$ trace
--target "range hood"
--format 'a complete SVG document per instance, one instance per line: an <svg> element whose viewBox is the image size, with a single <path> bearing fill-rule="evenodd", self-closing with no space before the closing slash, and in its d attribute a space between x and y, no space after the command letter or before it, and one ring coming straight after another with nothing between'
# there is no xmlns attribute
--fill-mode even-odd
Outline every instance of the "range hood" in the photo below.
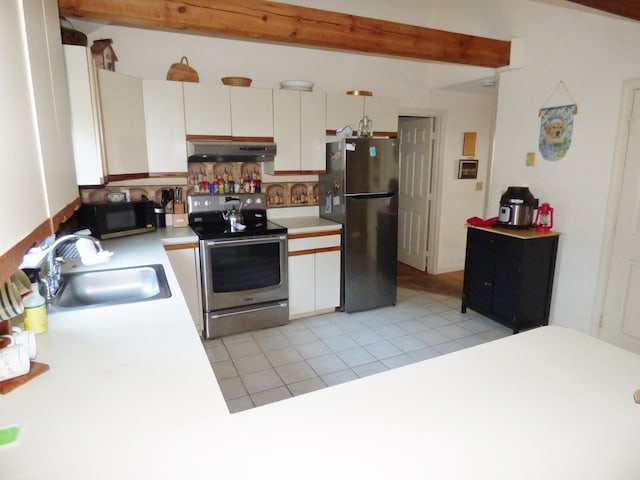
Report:
<svg viewBox="0 0 640 480"><path fill-rule="evenodd" d="M273 161L276 153L276 144L271 142L235 142L213 141L188 141L187 149L188 151L188 161L193 162L260 162Z"/></svg>

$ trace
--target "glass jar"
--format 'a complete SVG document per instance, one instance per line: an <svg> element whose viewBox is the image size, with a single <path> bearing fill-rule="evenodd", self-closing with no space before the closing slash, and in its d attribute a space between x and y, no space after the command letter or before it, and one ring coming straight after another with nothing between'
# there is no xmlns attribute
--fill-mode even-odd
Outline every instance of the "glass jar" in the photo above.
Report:
<svg viewBox="0 0 640 480"><path fill-rule="evenodd" d="M372 120L367 116L363 116L359 123L358 134L359 137L369 137L373 134L373 129Z"/></svg>

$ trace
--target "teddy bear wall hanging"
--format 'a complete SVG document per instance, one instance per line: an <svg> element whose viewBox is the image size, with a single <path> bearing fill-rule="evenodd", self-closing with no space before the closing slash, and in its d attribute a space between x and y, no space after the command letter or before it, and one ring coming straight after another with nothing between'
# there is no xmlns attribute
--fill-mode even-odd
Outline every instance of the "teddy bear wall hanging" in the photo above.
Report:
<svg viewBox="0 0 640 480"><path fill-rule="evenodd" d="M573 102L573 104L541 108L539 114L541 121L539 140L539 150L545 160L560 160L565 156L571 145L574 121L574 117L577 113L577 105L566 88L563 81L560 82L550 97L562 86Z"/></svg>

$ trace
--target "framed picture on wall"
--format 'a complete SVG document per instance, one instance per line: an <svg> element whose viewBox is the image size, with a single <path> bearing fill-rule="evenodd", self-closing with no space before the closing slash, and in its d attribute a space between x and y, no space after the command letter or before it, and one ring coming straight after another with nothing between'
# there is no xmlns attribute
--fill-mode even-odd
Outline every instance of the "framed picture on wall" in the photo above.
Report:
<svg viewBox="0 0 640 480"><path fill-rule="evenodd" d="M463 141L463 151L462 155L465 156L471 156L471 157L475 155L476 140L477 134L476 132L464 132Z"/></svg>
<svg viewBox="0 0 640 480"><path fill-rule="evenodd" d="M459 162L458 179L477 179L478 164L478 160L460 159Z"/></svg>

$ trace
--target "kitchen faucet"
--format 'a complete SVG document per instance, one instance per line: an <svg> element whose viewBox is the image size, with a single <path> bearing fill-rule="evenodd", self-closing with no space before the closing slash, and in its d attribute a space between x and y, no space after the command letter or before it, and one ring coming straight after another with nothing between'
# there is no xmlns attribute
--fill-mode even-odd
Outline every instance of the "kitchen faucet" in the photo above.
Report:
<svg viewBox="0 0 640 480"><path fill-rule="evenodd" d="M46 276L43 280L46 290L46 296L47 300L51 300L56 294L60 286L61 278L61 265L66 262L64 258L56 256L56 251L59 246L65 243L73 241L77 242L82 239L92 241L97 250L96 255L104 251L98 239L88 235L78 234L70 234L61 237L56 240L51 247L47 255L47 264L48 268Z"/></svg>

